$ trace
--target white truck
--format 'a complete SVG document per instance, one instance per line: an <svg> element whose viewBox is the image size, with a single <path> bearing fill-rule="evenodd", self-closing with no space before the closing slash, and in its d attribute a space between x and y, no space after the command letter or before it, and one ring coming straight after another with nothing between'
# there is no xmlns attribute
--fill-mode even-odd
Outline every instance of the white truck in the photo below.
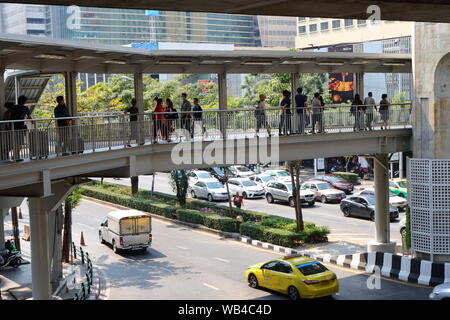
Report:
<svg viewBox="0 0 450 320"><path fill-rule="evenodd" d="M121 250L137 250L139 249L145 252L152 242L152 232L151 216L147 215L136 210L119 210L108 213L106 222L100 224L99 239L102 244L107 243L111 244L115 253L117 253Z"/></svg>

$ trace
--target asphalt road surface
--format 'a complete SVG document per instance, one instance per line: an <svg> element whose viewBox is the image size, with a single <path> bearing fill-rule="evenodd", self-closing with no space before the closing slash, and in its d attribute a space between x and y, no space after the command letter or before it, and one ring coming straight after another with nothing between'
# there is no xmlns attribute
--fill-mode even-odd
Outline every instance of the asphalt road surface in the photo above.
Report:
<svg viewBox="0 0 450 320"><path fill-rule="evenodd" d="M110 246L100 244L98 237L98 229L109 211L118 210L113 207L99 204L88 200L83 200L78 208L73 211L73 238L77 244L82 230L87 245L85 249L91 256L95 265L107 279L106 293L109 299L183 299L204 300L241 299L245 300L288 299L283 295L266 290L260 290L249 288L244 278L246 268L253 264L269 260L281 256L275 252L250 246L234 240L224 239L212 234L194 230L153 218L153 243L146 253L128 252L115 255ZM361 300L384 299L402 299L409 300L427 298L432 288L408 284L383 278L379 279L379 289L370 290L367 285L369 276L361 272L331 265L326 265L337 274L340 285L340 291L333 299L354 299Z"/></svg>
<svg viewBox="0 0 450 320"><path fill-rule="evenodd" d="M303 206L302 209L304 220L310 222L329 227L331 232L328 238L332 241L344 241L364 246L366 246L368 241L373 240L375 235L375 226L373 222L369 220L351 217L347 218L343 216L338 204L333 203L323 204L317 201L314 207ZM255 210L266 213L295 219L295 209L286 204L280 203L269 204L264 197L260 199L248 199L244 200L243 209ZM170 184L169 174L164 173L157 173L156 175L154 191L174 194ZM402 242L400 232L399 221L405 216L405 212L400 212L398 220L390 223L390 229L391 241L396 241L399 246ZM139 176L139 188L150 190L152 185L152 176ZM130 179L123 178L118 180L110 179L104 179L104 181L126 185L131 185ZM222 202L222 204L227 204L227 202Z"/></svg>

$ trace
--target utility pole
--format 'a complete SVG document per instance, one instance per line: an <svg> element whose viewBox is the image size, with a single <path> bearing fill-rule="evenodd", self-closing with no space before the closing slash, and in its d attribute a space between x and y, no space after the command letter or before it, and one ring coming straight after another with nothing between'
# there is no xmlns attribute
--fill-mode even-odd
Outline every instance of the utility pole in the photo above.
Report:
<svg viewBox="0 0 450 320"><path fill-rule="evenodd" d="M17 208L18 207L13 207L11 208L12 216L13 231L14 239L14 244L17 250L19 251L21 250L20 245L20 238L18 221Z"/></svg>
<svg viewBox="0 0 450 320"><path fill-rule="evenodd" d="M155 178L156 172L153 172L152 186L151 189L151 195L152 197L154 192L154 188Z"/></svg>

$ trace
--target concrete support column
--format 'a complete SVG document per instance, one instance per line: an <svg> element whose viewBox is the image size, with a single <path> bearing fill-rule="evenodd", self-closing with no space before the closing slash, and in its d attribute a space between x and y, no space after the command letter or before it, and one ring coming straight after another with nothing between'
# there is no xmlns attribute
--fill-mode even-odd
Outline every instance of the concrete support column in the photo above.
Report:
<svg viewBox="0 0 450 320"><path fill-rule="evenodd" d="M356 93L360 94L362 100L364 100L365 95L364 90L364 72L358 72L360 73L355 73L356 78L355 81L355 91Z"/></svg>
<svg viewBox="0 0 450 320"><path fill-rule="evenodd" d="M65 98L66 106L68 107L70 115L75 118L78 114L77 107L77 99L76 78L76 73L74 72L66 72L64 73L65 81Z"/></svg>
<svg viewBox="0 0 450 320"><path fill-rule="evenodd" d="M136 107L138 108L140 116L138 116L138 120L141 124L144 120L143 114L144 112L144 93L143 74L141 73L135 73L134 76L134 88L136 103ZM144 133L142 129L144 127L140 125L138 127L138 137L137 141L139 145L144 143Z"/></svg>
<svg viewBox="0 0 450 320"><path fill-rule="evenodd" d="M5 90L4 73L5 69L1 67L0 68L0 120L3 120L3 117L6 110L4 106L5 104Z"/></svg>
<svg viewBox="0 0 450 320"><path fill-rule="evenodd" d="M45 209L44 203L45 199L41 198L29 198L30 225L31 233L31 257L32 279L32 292L34 300L50 300L52 295L50 284L50 256L48 236L48 213Z"/></svg>
<svg viewBox="0 0 450 320"><path fill-rule="evenodd" d="M292 98L294 98L297 93L297 89L300 85L300 77L299 73L292 73L291 76L291 86ZM295 108L295 100L294 103L292 104Z"/></svg>
<svg viewBox="0 0 450 320"><path fill-rule="evenodd" d="M218 81L219 101L219 110L227 110L227 74L225 73L222 73L218 74ZM226 115L227 117L226 112L221 112L219 115L219 127L222 134L222 137L226 137L227 120Z"/></svg>
<svg viewBox="0 0 450 320"><path fill-rule="evenodd" d="M395 253L396 247L396 242L390 242L390 226L389 203L389 181L388 158L388 154L378 154L374 156L375 192L375 229L376 227L375 241L368 242L368 252L374 252L376 251L381 252Z"/></svg>
<svg viewBox="0 0 450 320"><path fill-rule="evenodd" d="M0 209L0 254L5 249L4 245L5 241L4 228L4 217L5 217L8 210L9 209Z"/></svg>
<svg viewBox="0 0 450 320"><path fill-rule="evenodd" d="M403 152L400 152L399 155L399 178L403 179L402 178L404 177L403 173L404 167L403 156Z"/></svg>

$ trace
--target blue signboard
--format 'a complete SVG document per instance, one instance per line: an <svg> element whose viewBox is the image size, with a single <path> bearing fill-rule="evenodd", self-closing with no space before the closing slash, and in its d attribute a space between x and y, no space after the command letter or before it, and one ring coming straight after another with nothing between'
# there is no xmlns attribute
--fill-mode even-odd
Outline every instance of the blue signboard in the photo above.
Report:
<svg viewBox="0 0 450 320"><path fill-rule="evenodd" d="M159 10L145 10L145 15L150 16L158 16L159 14Z"/></svg>
<svg viewBox="0 0 450 320"><path fill-rule="evenodd" d="M157 42L145 42L141 43L132 43L131 46L133 48L141 48L149 50L158 50L159 48L159 43Z"/></svg>

